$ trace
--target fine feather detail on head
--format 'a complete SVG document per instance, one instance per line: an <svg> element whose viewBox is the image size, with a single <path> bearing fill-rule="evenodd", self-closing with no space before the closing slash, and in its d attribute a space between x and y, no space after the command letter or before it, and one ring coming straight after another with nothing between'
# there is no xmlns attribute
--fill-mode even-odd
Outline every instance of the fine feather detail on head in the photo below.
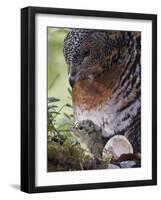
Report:
<svg viewBox="0 0 161 200"><path fill-rule="evenodd" d="M64 46L63 50L65 59L68 66L69 81L72 87L73 87L75 83L79 80L93 80L102 75L106 71L114 67L118 64L123 64L124 54L128 46L128 54L132 54L134 43L135 39L134 38L139 36L137 32L115 31L103 30L81 29L72 29L67 35L64 41Z"/></svg>

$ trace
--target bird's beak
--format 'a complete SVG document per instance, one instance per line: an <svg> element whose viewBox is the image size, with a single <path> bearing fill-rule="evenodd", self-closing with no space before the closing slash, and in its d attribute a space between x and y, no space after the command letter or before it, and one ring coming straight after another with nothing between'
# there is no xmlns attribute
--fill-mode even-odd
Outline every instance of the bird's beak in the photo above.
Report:
<svg viewBox="0 0 161 200"><path fill-rule="evenodd" d="M73 88L76 81L75 76L73 76L69 75L69 83L72 88Z"/></svg>
<svg viewBox="0 0 161 200"><path fill-rule="evenodd" d="M69 83L72 88L73 88L75 84L80 78L79 72L78 74L73 75L69 75Z"/></svg>

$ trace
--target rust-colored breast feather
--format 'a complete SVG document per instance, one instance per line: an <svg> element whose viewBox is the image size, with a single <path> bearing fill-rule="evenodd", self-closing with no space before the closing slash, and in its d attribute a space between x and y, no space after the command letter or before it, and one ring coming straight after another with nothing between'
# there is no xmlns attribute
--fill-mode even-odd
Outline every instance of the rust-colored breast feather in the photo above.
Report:
<svg viewBox="0 0 161 200"><path fill-rule="evenodd" d="M94 80L79 80L75 85L73 89L72 98L73 96L73 104L76 106L84 107L84 109L89 109L87 110L93 109L97 106L105 102L106 102L112 97L115 87L117 87L119 81L123 70L123 66L119 65L118 68L113 69L106 71L103 75L98 78Z"/></svg>

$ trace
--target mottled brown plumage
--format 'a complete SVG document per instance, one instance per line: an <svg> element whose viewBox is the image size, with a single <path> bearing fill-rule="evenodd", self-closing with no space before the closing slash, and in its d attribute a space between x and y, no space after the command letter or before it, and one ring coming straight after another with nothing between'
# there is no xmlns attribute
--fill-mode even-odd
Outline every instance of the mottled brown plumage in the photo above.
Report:
<svg viewBox="0 0 161 200"><path fill-rule="evenodd" d="M75 120L77 121L86 120L91 120L102 129L102 136L108 138L116 134L121 134L126 136L133 146L135 152L141 152L141 127L140 123L141 113L141 90L140 86L141 80L141 65L140 61L141 47L141 33L137 32L96 30L73 29L67 36L64 41L64 53L66 61L68 65L69 80L73 89L72 96Z"/></svg>

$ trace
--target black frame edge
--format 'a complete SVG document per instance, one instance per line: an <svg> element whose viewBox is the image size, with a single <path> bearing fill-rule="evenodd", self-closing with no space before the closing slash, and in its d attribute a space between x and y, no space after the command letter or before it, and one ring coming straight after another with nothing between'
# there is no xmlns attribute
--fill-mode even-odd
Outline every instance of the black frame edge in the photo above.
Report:
<svg viewBox="0 0 161 200"><path fill-rule="evenodd" d="M157 15L153 14L130 13L114 12L104 11L86 10L66 9L56 8L34 7L26 7L21 9L21 190L28 193L47 192L57 192L61 191L93 189L98 189L139 186L148 186L157 184L157 119ZM57 14L79 16L90 16L107 17L111 17L129 19L146 19L152 21L152 68L152 117L153 115L152 124L152 155L153 159L152 164L152 179L150 180L129 181L121 182L82 184L72 185L49 186L45 186L39 187L35 186L35 13Z"/></svg>
<svg viewBox="0 0 161 200"><path fill-rule="evenodd" d="M32 193L34 191L35 183L35 43L35 25L34 14L31 7L27 7L22 9L21 10L21 190L28 193Z"/></svg>
<svg viewBox="0 0 161 200"><path fill-rule="evenodd" d="M153 15L152 22L152 160L153 158L152 165L152 178L154 185L157 185L157 15Z"/></svg>
<svg viewBox="0 0 161 200"><path fill-rule="evenodd" d="M28 175L29 177L28 168L28 122L28 9L26 8L22 9L21 10L21 190L25 192L28 192L29 184Z"/></svg>
<svg viewBox="0 0 161 200"><path fill-rule="evenodd" d="M29 6L24 8L33 9L31 10L35 13L48 14L58 14L65 15L82 16L87 16L104 17L115 18L132 19L137 19L142 20L140 19L147 20L153 20L151 19L155 18L156 14L142 13L120 12L114 11L96 10L72 9L65 8L47 7L41 7Z"/></svg>
<svg viewBox="0 0 161 200"><path fill-rule="evenodd" d="M55 192L75 191L86 190L103 189L118 188L131 187L135 187L148 186L157 185L152 181L154 180L141 180L137 181L125 181L119 182L101 183L95 183L83 184L69 185L51 186L45 186L35 187L33 191L31 192L36 193Z"/></svg>

